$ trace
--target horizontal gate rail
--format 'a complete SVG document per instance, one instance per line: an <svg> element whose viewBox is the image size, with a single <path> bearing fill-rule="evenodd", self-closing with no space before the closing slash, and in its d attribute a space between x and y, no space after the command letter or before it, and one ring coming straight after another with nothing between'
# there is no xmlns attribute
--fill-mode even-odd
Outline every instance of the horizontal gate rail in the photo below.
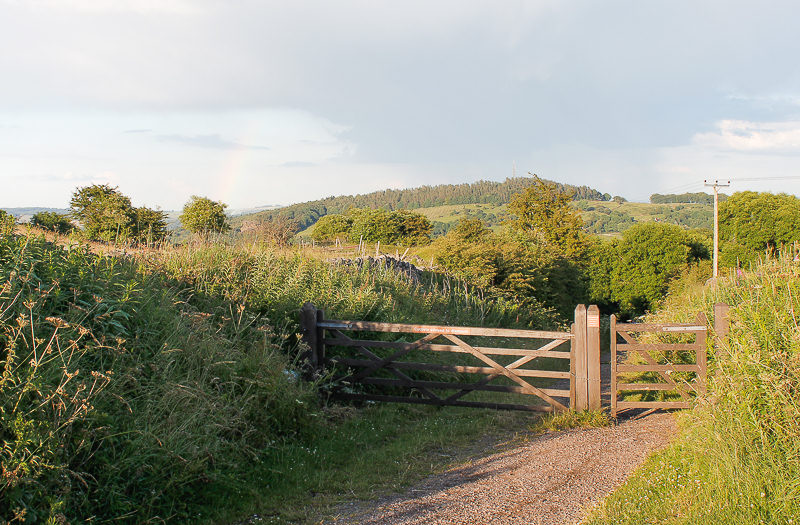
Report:
<svg viewBox="0 0 800 525"><path fill-rule="evenodd" d="M446 326L324 319L322 312L309 303L301 310L304 338L310 348L307 359L316 373L324 367L345 372L333 377L333 396L346 400L403 402L429 405L475 407L547 412L567 409L573 402L575 387L575 374L568 371L542 370L522 367L539 358L549 358L574 360L576 335L572 332ZM470 401L461 398L473 392L492 392L533 395L546 404L530 404ZM472 345L464 340L464 336L545 340L536 348L509 348ZM473 355L478 364L451 364L423 361L419 359L425 352ZM346 332L417 334L421 337L413 342L357 339ZM459 380L440 380L434 376L413 377L408 375L412 371L476 374L484 376L474 382ZM409 395L353 390L356 385L367 385L408 391ZM562 380L562 388L537 386L530 382L531 378ZM332 347L351 349L348 356L329 352ZM511 384L489 384L502 376ZM503 356L504 365L491 356Z"/></svg>
<svg viewBox="0 0 800 525"><path fill-rule="evenodd" d="M699 313L695 323L658 324L618 323L612 314L610 324L611 346L611 409L612 417L616 417L619 412L628 409L669 409L690 408L693 396L704 394L706 389L707 363L706 339L708 330L705 314ZM673 392L680 396L680 400L670 401L621 401L617 398L621 392ZM695 336L694 343L642 343L634 334L638 333L686 334ZM620 373L653 373L659 377L660 382L620 382ZM667 356L683 355L694 358L695 364L677 363L659 363L656 356L659 351ZM644 360L646 364L618 364L618 357L623 352L629 356L635 354ZM676 379L671 376L675 373L693 373L695 377L691 380Z"/></svg>
<svg viewBox="0 0 800 525"><path fill-rule="evenodd" d="M390 364L395 368L462 373L479 374L491 374L496 372L496 368L459 365L451 365L432 363L409 362L401 361L395 361ZM571 378L569 372L523 369L521 370L514 370L516 374L523 377L533 377L544 378L567 379ZM365 367L371 367L375 362L370 360L334 357L336 358L329 358L325 361L333 364L338 363L350 366Z"/></svg>
<svg viewBox="0 0 800 525"><path fill-rule="evenodd" d="M411 333L474 336L508 337L521 338L533 338L537 339L558 338L569 339L573 337L571 333L561 332L507 329L474 327L465 327L387 323L361 321L325 320L317 323L319 328L355 331L385 332L394 333Z"/></svg>

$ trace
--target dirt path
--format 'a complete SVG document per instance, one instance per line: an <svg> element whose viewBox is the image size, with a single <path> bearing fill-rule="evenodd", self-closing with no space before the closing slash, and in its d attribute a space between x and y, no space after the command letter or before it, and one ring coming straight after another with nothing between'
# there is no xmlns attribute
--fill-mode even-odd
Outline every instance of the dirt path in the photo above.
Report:
<svg viewBox="0 0 800 525"><path fill-rule="evenodd" d="M626 421L615 427L552 433L541 436L522 446L481 459L430 478L404 495L391 497L360 508L356 505L341 509L341 516L326 522L341 524L569 524L581 521L589 508L622 483L650 452L666 445L675 431L674 417L668 414L654 414L642 419Z"/></svg>

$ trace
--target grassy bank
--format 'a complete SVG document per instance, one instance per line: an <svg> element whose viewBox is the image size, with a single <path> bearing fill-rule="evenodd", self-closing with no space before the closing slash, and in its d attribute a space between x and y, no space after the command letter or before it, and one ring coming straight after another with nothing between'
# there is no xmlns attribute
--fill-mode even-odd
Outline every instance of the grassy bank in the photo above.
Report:
<svg viewBox="0 0 800 525"><path fill-rule="evenodd" d="M296 311L308 299L338 317L506 326L551 325L553 319L547 313L519 311L513 304L482 301L480 294L431 274L414 279L386 269L333 265L298 253L218 246L194 246L133 257L97 256L83 246L60 247L34 236L0 235L0 435L3 444L0 454L0 519L27 523L75 521L166 522L233 522L255 511L277 522L328 512L341 500L398 488L453 461L452 451L459 446L506 433L530 421L530 416L458 409L368 405L362 409L322 407L313 386L300 381L292 363L299 350Z"/></svg>
<svg viewBox="0 0 800 525"><path fill-rule="evenodd" d="M689 523L791 523L800 516L800 335L800 265L786 258L768 262L743 275L726 277L715 286L686 290L667 299L666 307L651 320L689 321L702 309L711 319L714 302L725 302L731 305L732 326L730 336L722 344L713 369L708 400L681 415L681 435L673 445L652 457L627 483L610 497L589 523L597 524Z"/></svg>

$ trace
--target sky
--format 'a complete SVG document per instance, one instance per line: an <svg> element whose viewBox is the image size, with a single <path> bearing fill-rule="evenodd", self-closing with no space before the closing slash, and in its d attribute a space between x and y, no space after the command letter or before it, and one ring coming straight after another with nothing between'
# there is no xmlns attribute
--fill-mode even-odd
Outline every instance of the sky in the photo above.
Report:
<svg viewBox="0 0 800 525"><path fill-rule="evenodd" d="M551 180L592 187L631 200L646 201L652 193L703 191L703 180L732 180L727 192L751 190L800 194L800 35L800 1L597 1L355 0L282 2L231 0L0 0L0 207L37 206L66 207L75 188L101 182L117 186L137 205L179 210L192 194L221 200L234 209L306 201L328 196L437 184L495 180L531 172Z"/></svg>

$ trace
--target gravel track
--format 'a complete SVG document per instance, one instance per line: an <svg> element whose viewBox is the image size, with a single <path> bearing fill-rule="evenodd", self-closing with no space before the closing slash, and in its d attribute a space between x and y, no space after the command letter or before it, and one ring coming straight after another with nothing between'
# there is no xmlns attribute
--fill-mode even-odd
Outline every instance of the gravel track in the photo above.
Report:
<svg viewBox="0 0 800 525"><path fill-rule="evenodd" d="M673 415L661 413L635 420L628 420L614 427L549 433L535 438L521 446L480 459L429 478L403 495L388 497L361 507L354 505L340 509L340 516L326 522L340 524L536 524L547 525L579 523L589 509L622 483L635 468L640 465L651 451L665 446L676 431Z"/></svg>

